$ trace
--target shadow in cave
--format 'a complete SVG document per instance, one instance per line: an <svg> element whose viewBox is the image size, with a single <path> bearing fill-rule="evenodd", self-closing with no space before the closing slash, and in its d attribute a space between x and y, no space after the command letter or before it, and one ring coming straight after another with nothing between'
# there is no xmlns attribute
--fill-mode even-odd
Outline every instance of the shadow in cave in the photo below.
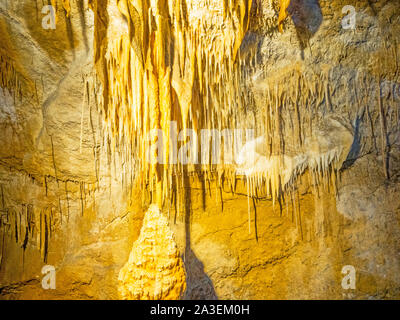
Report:
<svg viewBox="0 0 400 320"><path fill-rule="evenodd" d="M364 116L365 110L361 116L357 115L353 128L354 130L354 139L347 156L345 161L344 161L340 170L342 171L347 169L351 167L359 157L360 156L361 148L361 140L362 138L360 130L360 126L363 120Z"/></svg>
<svg viewBox="0 0 400 320"><path fill-rule="evenodd" d="M204 271L204 265L196 256L191 247L191 236L190 232L191 212L192 211L191 204L191 191L188 173L185 168L183 174L185 202L185 257L184 261L186 272L186 277L187 287L183 299L188 300L218 300L212 281Z"/></svg>
<svg viewBox="0 0 400 320"><path fill-rule="evenodd" d="M318 0L291 0L290 4L287 11L291 18L295 26L296 30L297 37L299 41L301 49L301 54L303 60L304 58L304 51L309 45L310 40L318 30L322 23L323 19L321 8Z"/></svg>

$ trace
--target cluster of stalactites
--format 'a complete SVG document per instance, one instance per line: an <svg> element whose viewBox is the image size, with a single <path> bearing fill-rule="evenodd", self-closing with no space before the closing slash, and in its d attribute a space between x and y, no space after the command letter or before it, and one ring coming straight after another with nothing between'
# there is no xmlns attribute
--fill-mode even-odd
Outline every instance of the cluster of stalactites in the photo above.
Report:
<svg viewBox="0 0 400 320"><path fill-rule="evenodd" d="M231 0L227 1L215 0L204 1L186 0L163 0L159 1L145 0L93 0L88 3L95 13L95 61L100 79L103 85L103 94L99 102L104 119L104 145L110 146L110 153L117 153L123 158L125 163L131 163L134 157L136 177L142 186L147 185L156 195L158 204L169 198L173 172L183 172L181 165L156 165L158 158L157 150L149 147L156 142L158 136L150 134L156 129L161 129L163 138L163 151L164 163L168 163L170 156L169 138L171 121L176 121L178 132L188 130L235 128L242 127L237 112L243 108L244 97L241 86L243 79L239 52L242 41L249 27L251 0ZM117 9L127 22L126 32L121 32L116 36L114 32L110 32L113 16L109 16L109 5ZM281 1L280 25L285 17L289 1ZM210 165L202 165L202 170L208 172L215 169L224 171L223 166L214 167Z"/></svg>
<svg viewBox="0 0 400 320"><path fill-rule="evenodd" d="M4 89L8 89L9 91L14 93L14 99L21 96L22 93L21 88L21 84L18 78L18 74L11 60L5 55L0 52L0 87Z"/></svg>
<svg viewBox="0 0 400 320"><path fill-rule="evenodd" d="M156 151L150 154L150 161L146 161L147 151L156 138L148 139L151 130L161 129L164 137L164 158L169 159L169 149L168 142L170 121L177 121L179 130L206 128L220 128L233 125L234 115L240 106L239 75L237 60L239 48L248 27L251 1L247 0L225 1L213 1L201 7L198 1L171 0L167 1L133 0L115 0L120 12L128 22L128 32L116 37L108 39L107 49L96 43L94 47L103 52L105 58L101 68L104 90L102 105L105 122L105 133L113 151L118 150L126 159L134 155L138 160L139 178L141 182L150 184L151 189L158 190L157 195L162 198L168 197L169 173L170 168L166 166L152 165L157 157ZM100 14L97 7L96 14Z"/></svg>
<svg viewBox="0 0 400 320"><path fill-rule="evenodd" d="M49 249L49 241L54 231L55 226L53 209L40 210L32 206L34 205L23 205L21 210L7 208L6 213L0 220L0 266L5 256L7 248L13 241L19 247L25 251L28 247L28 243L35 245L40 252L41 257L44 262L46 262Z"/></svg>

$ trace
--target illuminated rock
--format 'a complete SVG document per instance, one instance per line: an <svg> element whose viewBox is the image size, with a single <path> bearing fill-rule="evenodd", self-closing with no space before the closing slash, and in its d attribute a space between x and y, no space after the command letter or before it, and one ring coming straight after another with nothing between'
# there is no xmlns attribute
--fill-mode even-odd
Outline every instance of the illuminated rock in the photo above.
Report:
<svg viewBox="0 0 400 320"><path fill-rule="evenodd" d="M161 213L156 205L151 205L145 216L139 238L134 242L128 261L119 273L119 291L121 299L148 300L158 299L167 300L175 300L180 299L186 288L185 273L182 259L180 258L173 234L169 227L168 221Z"/></svg>
<svg viewBox="0 0 400 320"><path fill-rule="evenodd" d="M287 11L281 0L233 1L176 0L162 1L138 0L40 1L0 1L0 241L0 299L118 299L118 273L125 264L142 225L141 203L148 201L146 191L159 188L164 205L171 205L171 217L176 216L175 236L183 240L185 231L191 229L191 238L185 254L186 288L185 299L284 299L399 298L400 191L399 186L399 83L397 75L400 47L396 37L400 32L399 19L398 1L357 2L356 31L341 28L343 1L291 0ZM237 171L232 164L187 168L198 172L185 178L186 168L180 165L151 167L145 159L148 149L147 133L156 128L168 135L170 120L175 122L176 132L207 129L254 129L254 137L261 137L254 159L243 151L244 161ZM341 289L343 264L352 264L357 270L357 289L347 293ZM40 284L43 264L54 265L57 271L57 290L43 290ZM55 5L56 29L47 29L42 26L49 18L49 3ZM281 25L285 32L278 34L279 11L289 14ZM166 145L166 156L174 149ZM341 125L326 120L334 117Z"/></svg>

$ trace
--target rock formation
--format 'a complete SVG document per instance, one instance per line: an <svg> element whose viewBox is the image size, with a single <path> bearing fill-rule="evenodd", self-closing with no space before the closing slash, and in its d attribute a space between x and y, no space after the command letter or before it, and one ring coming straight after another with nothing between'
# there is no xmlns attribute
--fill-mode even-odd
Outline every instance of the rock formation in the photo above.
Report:
<svg viewBox="0 0 400 320"><path fill-rule="evenodd" d="M371 299L400 298L400 223L400 96L399 73L400 13L397 0L351 2L356 16L354 27L341 22L349 20L345 0L231 0L165 0L161 1L139 0L2 0L0 8L0 299L111 299L126 298L245 299L294 298ZM56 290L43 290L41 283L43 265L54 265L57 276ZM354 291L341 288L342 267L350 264L356 269L357 283ZM202 130L214 130L223 149L211 162L211 154L202 151L214 148L212 139L202 145ZM162 139L163 152L153 147ZM169 236L173 231L177 248ZM161 244L165 240L172 252ZM188 164L179 160L189 158Z"/></svg>
<svg viewBox="0 0 400 320"><path fill-rule="evenodd" d="M156 205L152 205L146 213L144 217L142 226L139 237L133 245L128 261L121 270L118 277L119 283L119 292L122 299L135 300L154 300L158 299L167 300L177 300L181 298L184 292L186 287L184 266L175 242L173 233L170 229L168 221L161 213Z"/></svg>

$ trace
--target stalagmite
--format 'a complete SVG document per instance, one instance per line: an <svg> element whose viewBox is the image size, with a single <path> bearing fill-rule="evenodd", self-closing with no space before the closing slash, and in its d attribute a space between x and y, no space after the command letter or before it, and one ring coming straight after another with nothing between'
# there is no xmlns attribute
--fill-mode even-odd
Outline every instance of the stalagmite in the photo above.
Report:
<svg viewBox="0 0 400 320"><path fill-rule="evenodd" d="M150 300L158 299L167 300L175 300L181 298L186 288L186 278L184 266L176 245L172 231L171 231L167 220L156 205L151 205L145 215L139 237L133 245L128 261L120 271L118 279L119 281L119 291L121 299Z"/></svg>

